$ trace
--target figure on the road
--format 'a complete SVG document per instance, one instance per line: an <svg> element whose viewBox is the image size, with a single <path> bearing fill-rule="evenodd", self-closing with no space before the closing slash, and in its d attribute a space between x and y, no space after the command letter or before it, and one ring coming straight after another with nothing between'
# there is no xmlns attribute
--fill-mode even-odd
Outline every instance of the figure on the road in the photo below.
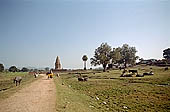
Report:
<svg viewBox="0 0 170 112"><path fill-rule="evenodd" d="M48 75L48 79L51 78L53 78L53 73L51 69L50 72L47 72L46 75Z"/></svg>

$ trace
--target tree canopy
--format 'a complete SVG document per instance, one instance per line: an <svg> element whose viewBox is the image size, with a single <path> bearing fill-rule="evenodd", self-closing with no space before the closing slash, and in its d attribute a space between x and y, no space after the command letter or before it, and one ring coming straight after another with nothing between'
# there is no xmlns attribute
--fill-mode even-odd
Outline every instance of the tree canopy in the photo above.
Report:
<svg viewBox="0 0 170 112"><path fill-rule="evenodd" d="M170 48L163 50L163 57L166 59L170 60Z"/></svg>
<svg viewBox="0 0 170 112"><path fill-rule="evenodd" d="M9 69L10 72L17 72L18 70L16 66L11 66Z"/></svg>
<svg viewBox="0 0 170 112"><path fill-rule="evenodd" d="M86 62L88 59L87 55L83 55L82 59L84 62L84 70L86 70Z"/></svg>
<svg viewBox="0 0 170 112"><path fill-rule="evenodd" d="M136 61L136 60L140 57L136 56L137 51L135 47L131 47L127 44L123 44L123 46L121 47L113 48L112 50L111 45L110 47L107 43L103 43L96 49L95 50L94 56L95 57L91 58L91 64L95 66L97 65L101 65L102 64L105 72L106 67L109 63L113 63L124 64L125 68L127 63L128 64L134 65Z"/></svg>
<svg viewBox="0 0 170 112"><path fill-rule="evenodd" d="M28 72L30 70L28 68L24 67L20 70L23 72Z"/></svg>
<svg viewBox="0 0 170 112"><path fill-rule="evenodd" d="M111 56L111 45L110 47L107 43L103 43L96 49L95 50L94 56L95 57L91 58L91 64L95 66L97 65L101 65L102 63L104 70L102 71L106 71L106 67L109 62L110 62Z"/></svg>
<svg viewBox="0 0 170 112"><path fill-rule="evenodd" d="M50 71L50 69L51 68L47 67L46 66L45 71Z"/></svg>
<svg viewBox="0 0 170 112"><path fill-rule="evenodd" d="M124 62L126 68L126 64L133 64L131 65L135 64L136 60L140 57L136 56L137 51L135 47L131 47L127 44L124 44L121 49L121 55Z"/></svg>

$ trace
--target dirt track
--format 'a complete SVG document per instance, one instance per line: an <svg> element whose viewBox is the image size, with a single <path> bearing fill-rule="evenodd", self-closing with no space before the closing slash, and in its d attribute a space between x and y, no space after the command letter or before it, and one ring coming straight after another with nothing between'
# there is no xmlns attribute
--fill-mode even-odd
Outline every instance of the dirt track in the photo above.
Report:
<svg viewBox="0 0 170 112"><path fill-rule="evenodd" d="M46 76L44 74L43 77L32 83L26 87L20 90L16 93L10 97L1 102L0 103L0 112L55 112L56 93L56 90L55 85L53 80L51 79L48 80Z"/></svg>

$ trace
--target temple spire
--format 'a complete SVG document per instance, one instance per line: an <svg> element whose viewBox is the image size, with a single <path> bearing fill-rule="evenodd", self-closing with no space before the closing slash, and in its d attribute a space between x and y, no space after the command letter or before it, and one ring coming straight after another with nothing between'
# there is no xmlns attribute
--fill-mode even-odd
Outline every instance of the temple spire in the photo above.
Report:
<svg viewBox="0 0 170 112"><path fill-rule="evenodd" d="M55 70L57 70L61 69L61 65L59 57L57 56L55 64Z"/></svg>

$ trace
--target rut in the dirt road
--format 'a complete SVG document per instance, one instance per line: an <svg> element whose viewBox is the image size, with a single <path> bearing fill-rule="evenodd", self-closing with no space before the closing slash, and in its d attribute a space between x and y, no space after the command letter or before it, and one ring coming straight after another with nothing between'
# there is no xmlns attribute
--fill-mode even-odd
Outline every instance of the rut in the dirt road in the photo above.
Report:
<svg viewBox="0 0 170 112"><path fill-rule="evenodd" d="M44 77L32 83L26 87L20 90L16 93L10 97L1 102L0 103L0 112L55 112L56 93L56 90L55 85L53 80L51 79L48 80L46 76L42 76Z"/></svg>

